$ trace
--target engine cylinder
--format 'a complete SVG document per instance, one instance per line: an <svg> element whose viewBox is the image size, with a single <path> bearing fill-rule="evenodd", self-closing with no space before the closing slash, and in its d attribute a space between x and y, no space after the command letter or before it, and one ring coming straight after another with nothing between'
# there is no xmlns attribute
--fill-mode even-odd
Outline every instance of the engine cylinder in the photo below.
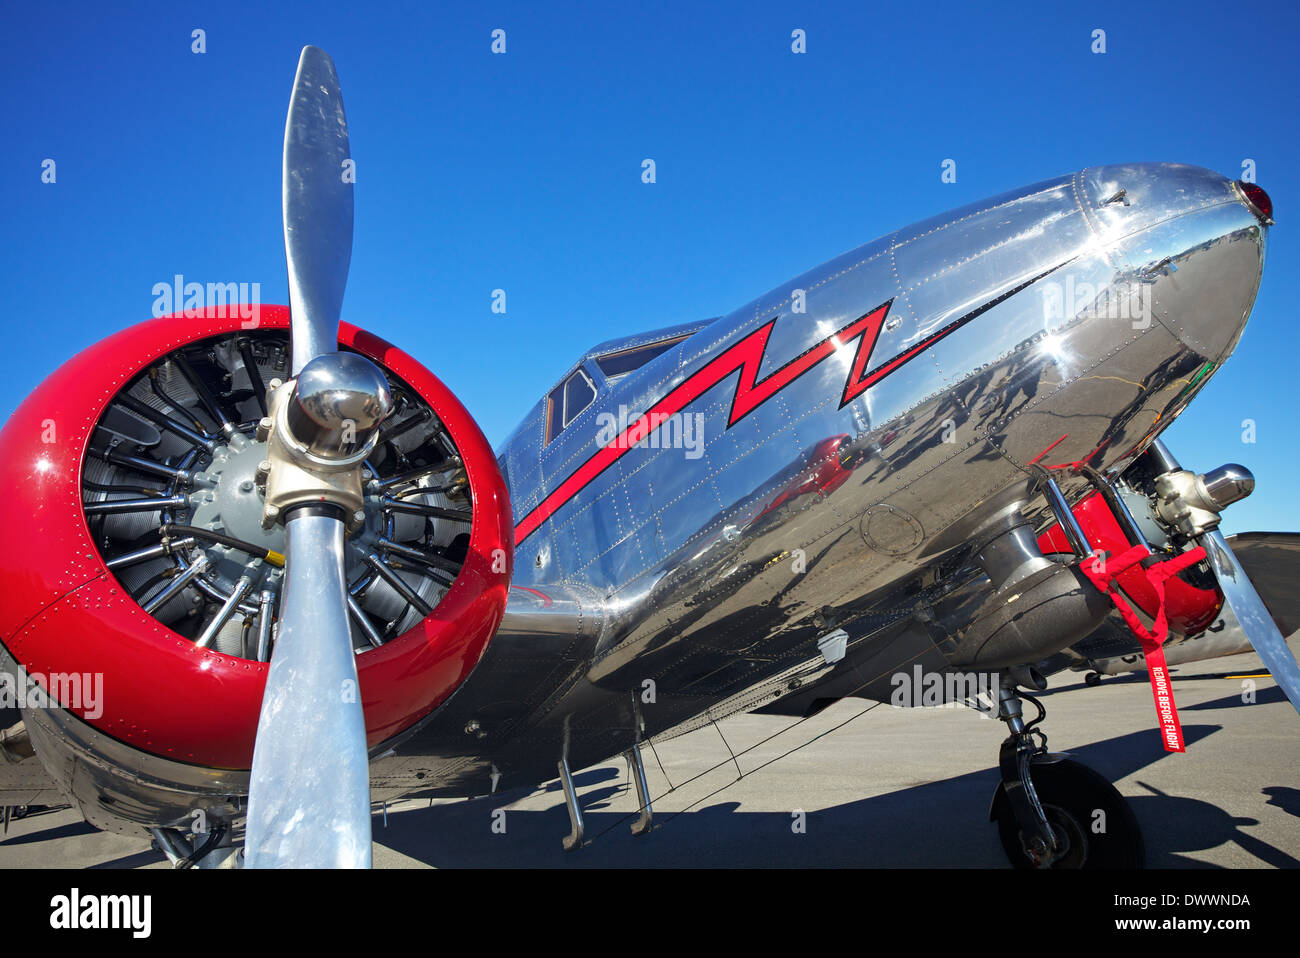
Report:
<svg viewBox="0 0 1300 958"><path fill-rule="evenodd" d="M96 676L105 693L98 703L59 699L38 728L77 745L78 760L49 769L98 822L159 820L146 792L131 795L132 783L147 778L163 791L194 795L197 782L209 781L230 796L249 768L267 664L257 659L264 591L274 593L276 539L255 523L227 522L244 496L256 502L256 455L245 470L238 452L253 447L264 385L277 372L267 344L288 340L288 308L263 305L254 329L233 310L210 309L198 317L163 317L124 330L73 358L48 378L18 409L0 433L0 481L16 501L0 533L0 639L12 664L42 683L48 675ZM469 675L502 619L513 559L513 520L504 481L489 444L462 405L438 379L398 349L362 330L341 324L339 349L366 356L402 394L393 419L419 421L389 444L380 433L376 483L395 477L396 483L367 493L366 545L385 537L383 498L398 499L427 480L400 478L420 468L423 443L436 431L457 469L451 503L432 520L402 515L402 542L410 549L436 549L437 585L424 591L431 613L405 615L377 647L362 637L358 669L370 745L382 745L429 714ZM148 499L154 491L180 498L179 507L86 510L105 499ZM233 428L213 422L185 375L200 377ZM166 602L147 608L198 556L204 563ZM110 782L67 776L77 769L111 765L122 772ZM223 604L237 582L258 561L260 580L241 597ZM388 622L363 609L369 628L379 632ZM213 629L208 648L195 643L207 624ZM160 535L159 524L168 522L179 531ZM249 560L249 546L267 558Z"/></svg>

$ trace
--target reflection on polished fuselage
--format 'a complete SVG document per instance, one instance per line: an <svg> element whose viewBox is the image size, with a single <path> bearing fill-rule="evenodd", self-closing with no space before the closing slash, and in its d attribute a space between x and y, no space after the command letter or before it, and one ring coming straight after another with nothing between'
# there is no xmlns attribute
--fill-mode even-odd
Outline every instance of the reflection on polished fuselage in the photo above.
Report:
<svg viewBox="0 0 1300 958"><path fill-rule="evenodd" d="M515 584L505 622L467 685L375 767L376 794L408 792L417 767L423 789L480 792L494 768L505 785L550 778L561 755L579 768L692 721L775 698L825 669L816 640L836 626L867 643L942 593L977 576L968 538L989 514L1028 498L1029 464L1112 466L1131 457L1179 413L1233 349L1254 301L1265 255L1265 230L1227 178L1192 166L1145 164L1095 168L1016 191L895 232L786 283L729 315L700 325L668 351L611 384L590 352L578 366L596 387L596 399L549 438L547 401L539 402L500 451L518 524ZM612 455L598 423L603 412L661 410L671 396L673 407L702 417L704 455L691 459L671 443L641 442ZM894 643L875 662L882 669L904 668L935 650L929 639ZM621 341L618 348L680 336L680 328ZM1083 483L1059 470L1067 495Z"/></svg>

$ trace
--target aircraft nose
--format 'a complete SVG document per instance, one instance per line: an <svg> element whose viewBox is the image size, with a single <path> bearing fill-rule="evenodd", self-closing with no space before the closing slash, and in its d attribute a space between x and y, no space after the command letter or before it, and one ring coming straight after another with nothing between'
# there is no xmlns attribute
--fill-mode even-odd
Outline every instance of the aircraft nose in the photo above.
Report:
<svg viewBox="0 0 1300 958"><path fill-rule="evenodd" d="M1266 192L1254 183L1236 182L1214 171L1190 165L1173 163L1134 163L1091 167L1075 175L1076 192L1092 229L1099 238L1111 240L1157 225L1165 220L1226 204L1240 204L1263 225L1272 225L1272 203Z"/></svg>
<svg viewBox="0 0 1300 958"><path fill-rule="evenodd" d="M1267 228L1272 222L1272 203L1265 191L1254 184L1236 182L1209 170L1177 164L1136 164L1084 170L1077 180L1079 200L1100 244L1107 246L1133 284L1146 319L1160 323L1189 348L1211 363L1221 363L1237 344L1256 297L1265 257Z"/></svg>

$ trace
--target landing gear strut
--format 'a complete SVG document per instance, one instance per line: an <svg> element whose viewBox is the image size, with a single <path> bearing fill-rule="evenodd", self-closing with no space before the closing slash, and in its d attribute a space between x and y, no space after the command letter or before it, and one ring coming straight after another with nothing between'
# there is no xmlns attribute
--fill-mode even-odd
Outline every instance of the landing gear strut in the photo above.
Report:
<svg viewBox="0 0 1300 958"><path fill-rule="evenodd" d="M1045 719L1045 710L1034 697L1018 690L1014 679L1004 674L999 691L999 718L1006 722L1011 735L1001 744L999 763L1002 779L991 804L990 819L996 821L1004 850L1015 868L1143 868L1145 853L1140 828L1126 800L1102 775L1062 754L1048 752L1045 733L1035 728ZM1022 699L1031 702L1040 714L1029 723L1023 720Z"/></svg>

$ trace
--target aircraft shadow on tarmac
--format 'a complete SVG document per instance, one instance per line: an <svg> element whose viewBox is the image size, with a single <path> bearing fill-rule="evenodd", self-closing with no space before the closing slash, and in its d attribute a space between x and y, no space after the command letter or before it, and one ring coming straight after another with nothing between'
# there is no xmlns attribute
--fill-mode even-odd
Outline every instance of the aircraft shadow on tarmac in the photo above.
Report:
<svg viewBox="0 0 1300 958"><path fill-rule="evenodd" d="M379 843L425 863L445 867L796 867L817 866L1006 867L994 826L987 821L988 804L998 780L993 768L806 813L806 833L794 833L792 812L747 812L722 795L678 816L668 809L657 816L655 832L636 838L627 831L634 815L604 810L612 797L627 792L626 779L614 768L602 768L575 777L582 793L588 845L577 853L564 853L559 842L570 826L557 784L546 791L556 803L545 811L506 810L504 835L492 833L492 812L528 794L523 790L485 799L389 813L387 828L375 819L375 838ZM1268 866L1297 867L1300 861L1242 830L1257 820L1232 816L1208 801L1165 793L1138 780L1147 793L1130 798L1146 837L1148 867L1205 867L1182 854L1235 842ZM1156 735L1143 730L1078 748L1070 754L1115 781L1167 758ZM1270 803L1300 813L1300 791L1275 786L1265 790ZM717 786L713 777L662 801L664 807L695 799ZM1217 724L1184 726L1188 746L1221 729Z"/></svg>
<svg viewBox="0 0 1300 958"><path fill-rule="evenodd" d="M33 831L23 835L5 836L0 843L0 847L12 847L29 844L73 838L80 836L97 834L98 829L84 821L63 824L39 831ZM63 805L54 807L49 811L57 811L65 809L70 806Z"/></svg>
<svg viewBox="0 0 1300 958"><path fill-rule="evenodd" d="M1285 694L1281 687L1275 685L1254 690L1254 701L1244 701L1242 691L1237 691L1229 695L1213 700L1186 706L1179 709L1180 713L1192 711L1239 707L1287 702Z"/></svg>
<svg viewBox="0 0 1300 958"><path fill-rule="evenodd" d="M1269 798L1267 804L1280 808L1292 816L1300 817L1300 789L1283 786L1272 786L1262 790Z"/></svg>
<svg viewBox="0 0 1300 958"><path fill-rule="evenodd" d="M614 796L627 808L628 783L619 769L604 767L574 776L582 797L588 844L578 852L564 853L559 845L570 824L557 782L545 790L555 803L545 810L504 809L504 833L493 832L494 812L530 794L524 788L492 797L388 812L386 827L379 813L373 819L375 842L421 862L441 867L791 867L844 866L909 867L1007 867L993 825L987 821L989 802L999 778L992 768L806 813L806 831L796 834L792 811L748 812L722 794L678 815L671 810L722 786L721 771L662 799L653 833L635 838L628 832L635 814L607 810ZM1182 854L1235 842L1265 865L1300 868L1298 859L1243 830L1258 821L1231 815L1209 801L1169 794L1137 779L1144 791L1129 798L1145 834L1148 867L1208 867ZM1069 754L1116 781L1168 757L1154 733L1146 729L1076 748ZM21 844L86 835L91 827L80 822L9 839L5 844ZM1300 817L1300 789L1274 785L1264 789L1265 803ZM143 851L94 866L98 868L135 867L161 861L159 852ZM1223 728L1217 725L1188 725L1183 728L1188 747Z"/></svg>

